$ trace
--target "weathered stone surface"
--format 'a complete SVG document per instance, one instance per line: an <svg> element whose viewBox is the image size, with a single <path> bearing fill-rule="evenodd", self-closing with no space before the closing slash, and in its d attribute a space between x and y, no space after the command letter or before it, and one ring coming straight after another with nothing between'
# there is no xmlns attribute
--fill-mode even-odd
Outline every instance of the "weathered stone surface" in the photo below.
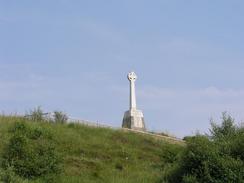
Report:
<svg viewBox="0 0 244 183"><path fill-rule="evenodd" d="M145 125L144 119L142 111L134 109L132 110L126 111L124 115L122 127L124 128L128 128L137 130L141 130L145 131L146 130Z"/></svg>

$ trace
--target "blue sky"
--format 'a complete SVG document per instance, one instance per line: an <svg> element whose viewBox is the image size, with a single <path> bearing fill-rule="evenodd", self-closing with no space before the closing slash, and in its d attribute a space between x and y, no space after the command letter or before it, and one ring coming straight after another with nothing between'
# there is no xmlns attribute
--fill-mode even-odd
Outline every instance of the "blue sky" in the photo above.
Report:
<svg viewBox="0 0 244 183"><path fill-rule="evenodd" d="M146 123L149 130L160 131L166 131L180 137L193 134L197 131L206 132L209 127L209 121L211 117L218 121L222 111L228 111L239 122L244 121L244 88L243 84L244 62L244 23L244 2L240 0L231 1L223 0L186 1L178 0L129 0L117 1L107 0L103 1L93 0L88 1L76 0L39 0L35 1L27 0L18 1L0 0L0 110L6 113L18 113L23 114L30 109L40 105L46 111L63 110L73 117L103 122L115 126L121 126L124 111L128 110L129 100L129 88L126 74L133 69L139 75L136 83L138 108L144 111Z"/></svg>

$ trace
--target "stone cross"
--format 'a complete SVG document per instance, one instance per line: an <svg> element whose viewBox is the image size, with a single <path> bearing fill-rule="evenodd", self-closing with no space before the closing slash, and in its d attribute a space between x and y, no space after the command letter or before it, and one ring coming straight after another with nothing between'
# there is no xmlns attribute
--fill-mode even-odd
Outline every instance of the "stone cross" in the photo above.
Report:
<svg viewBox="0 0 244 183"><path fill-rule="evenodd" d="M128 79L130 83L130 109L124 113L124 115L122 125L123 128L127 128L137 130L146 131L145 123L144 121L144 117L142 111L137 109L136 106L136 101L135 86L135 82L137 78L136 74L134 72L130 72L127 76Z"/></svg>
<svg viewBox="0 0 244 183"><path fill-rule="evenodd" d="M127 77L130 82L130 109L133 110L131 109L136 109L136 102L135 87L135 82L137 78L136 74L134 72L130 72L127 76Z"/></svg>

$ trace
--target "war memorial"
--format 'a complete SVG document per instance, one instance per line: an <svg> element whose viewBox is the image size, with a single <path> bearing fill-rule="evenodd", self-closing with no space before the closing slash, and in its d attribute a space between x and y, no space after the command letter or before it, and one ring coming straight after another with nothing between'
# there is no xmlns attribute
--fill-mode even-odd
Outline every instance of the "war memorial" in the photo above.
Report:
<svg viewBox="0 0 244 183"><path fill-rule="evenodd" d="M145 123L144 121L144 117L142 111L137 109L136 106L136 97L135 86L135 82L137 78L137 75L133 72L129 72L131 73L128 73L127 77L130 83L130 97L129 102L130 100L129 106L129 110L124 113L124 116L122 126L123 128L127 128L137 130L146 131Z"/></svg>

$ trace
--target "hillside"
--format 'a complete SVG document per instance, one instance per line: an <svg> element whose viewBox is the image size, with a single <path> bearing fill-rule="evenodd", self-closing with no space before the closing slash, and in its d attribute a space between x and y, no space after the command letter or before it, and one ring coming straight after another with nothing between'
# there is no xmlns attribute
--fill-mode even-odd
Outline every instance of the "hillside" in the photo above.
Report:
<svg viewBox="0 0 244 183"><path fill-rule="evenodd" d="M36 122L28 121L24 119L16 117L8 117L0 116L0 149L1 157L9 143L10 139L15 131L11 130L16 122L23 124L31 129L43 129L53 136L52 138L48 138L48 141L52 141L61 159L61 169L60 173L54 175L52 181L55 180L58 182L91 183L155 183L160 182L165 171L167 171L168 162L172 162L177 154L185 147L178 144L171 144L170 141L157 138L144 134L139 134L128 131L120 130L116 130L105 128L95 128L72 123L68 124L56 124L44 122ZM47 180L41 176L33 179L26 180L26 182L44 182ZM41 145L47 142L42 139L37 142ZM31 147L35 147L36 141L30 140L29 143L33 143ZM5 158L1 158L1 165Z"/></svg>

